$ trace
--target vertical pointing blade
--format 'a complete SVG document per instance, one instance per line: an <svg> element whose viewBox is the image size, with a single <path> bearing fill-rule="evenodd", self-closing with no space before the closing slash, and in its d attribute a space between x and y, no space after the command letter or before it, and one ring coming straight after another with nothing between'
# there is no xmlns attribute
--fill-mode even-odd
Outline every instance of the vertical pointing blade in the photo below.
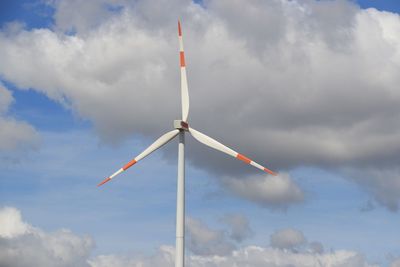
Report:
<svg viewBox="0 0 400 267"><path fill-rule="evenodd" d="M181 24L179 20L178 23L178 28L179 50L180 67L181 75L181 91L182 113L182 118L183 122L188 120L189 108L189 99L188 86L186 70L186 66L185 55L183 46L183 42Z"/></svg>

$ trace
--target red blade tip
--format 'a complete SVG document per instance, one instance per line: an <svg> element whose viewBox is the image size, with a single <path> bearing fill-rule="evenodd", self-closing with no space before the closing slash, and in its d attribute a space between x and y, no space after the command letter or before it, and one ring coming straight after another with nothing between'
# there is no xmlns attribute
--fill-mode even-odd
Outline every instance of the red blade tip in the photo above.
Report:
<svg viewBox="0 0 400 267"><path fill-rule="evenodd" d="M179 36L182 36L182 34L180 20L178 20L178 32Z"/></svg>
<svg viewBox="0 0 400 267"><path fill-rule="evenodd" d="M264 171L274 176L278 176L276 175L278 174L266 168L264 168Z"/></svg>
<svg viewBox="0 0 400 267"><path fill-rule="evenodd" d="M98 187L102 185L111 180L111 178L107 177L109 178L104 179L102 182L97 185Z"/></svg>

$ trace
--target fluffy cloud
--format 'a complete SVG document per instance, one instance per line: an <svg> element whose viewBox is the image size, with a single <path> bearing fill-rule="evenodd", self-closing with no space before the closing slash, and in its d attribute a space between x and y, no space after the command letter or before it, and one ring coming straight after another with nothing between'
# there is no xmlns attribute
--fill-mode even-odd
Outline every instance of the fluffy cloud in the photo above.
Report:
<svg viewBox="0 0 400 267"><path fill-rule="evenodd" d="M270 242L271 246L275 248L286 249L295 249L302 246L306 244L306 240L305 237L302 232L294 229L288 228L286 229L282 229L277 231L271 235Z"/></svg>
<svg viewBox="0 0 400 267"><path fill-rule="evenodd" d="M210 229L209 227L199 220L194 219L189 217L190 218L186 218L187 235L187 241L188 247L194 254L199 255L226 255L231 253L235 247L235 246L232 242L228 240L224 232Z"/></svg>
<svg viewBox="0 0 400 267"><path fill-rule="evenodd" d="M131 267L129 266L136 267L138 266L143 267L155 267L160 266L171 267L175 266L175 248L170 246L166 246L164 245L159 248L155 254L148 256L142 256L132 257L116 255L101 255L94 258L89 261L91 267Z"/></svg>
<svg viewBox="0 0 400 267"><path fill-rule="evenodd" d="M61 1L50 1L55 8L55 30L45 29L21 30L11 34L0 33L0 75L22 89L32 88L71 108L82 117L91 120L103 140L116 142L132 134L142 134L154 137L171 128L171 121L179 116L179 84L175 17L183 18L192 111L190 121L195 127L258 160L263 159L273 170L290 169L302 166L314 166L330 169L352 167L371 177L371 183L352 177L355 181L368 190L373 183L377 189L371 193L379 203L396 211L400 196L399 189L384 194L382 188L398 179L397 159L400 155L400 127L398 123L400 111L399 75L400 65L400 15L371 9L363 10L350 1L253 1L243 5L241 1L204 1L205 8L190 1L137 1L129 4L124 1L99 0L81 5L82 1ZM228 172L231 176L250 171L233 161L224 160L216 154L208 155L197 145L195 153L189 153L192 164L217 172ZM368 172L388 168L394 175L377 177ZM83 13L74 11L79 3ZM280 201L291 203L292 199ZM69 33L75 29L75 36Z"/></svg>
<svg viewBox="0 0 400 267"><path fill-rule="evenodd" d="M90 253L93 248L93 241L88 236L78 236L67 230L61 230L49 233L32 226L22 220L20 211L14 208L7 207L0 209L0 266L23 267L27 266L58 267L121 267L138 266L147 267L166 266L174 266L175 253L174 247L163 245L152 255L133 256L125 255L98 255L90 258ZM301 267L322 266L333 266L362 267L375 266L368 263L362 254L352 251L340 250L327 253L317 253L305 251L294 251L271 247L249 246L238 248L231 247L223 253L217 253L221 248L221 243L228 243L221 231L213 230L202 222L189 218L187 222L190 238L204 247L210 246L208 251L200 250L200 254L187 254L187 264L194 267L227 267L235 266L272 267L297 266ZM397 266L395 260L391 266Z"/></svg>
<svg viewBox="0 0 400 267"><path fill-rule="evenodd" d="M249 222L246 217L240 214L228 214L230 215L226 215L222 218L222 222L223 222L229 225L231 229L230 232L230 238L238 242L241 242L246 239L252 236L253 232L250 227Z"/></svg>
<svg viewBox="0 0 400 267"><path fill-rule="evenodd" d="M277 176L248 176L244 178L223 178L223 184L236 195L254 202L266 207L277 208L285 208L290 204L297 203L303 201L304 197L303 193L297 185L291 180L289 175L285 173L281 173Z"/></svg>
<svg viewBox="0 0 400 267"><path fill-rule="evenodd" d="M242 267L246 266L259 267L280 267L289 266L310 267L314 266L357 267L361 267L378 266L368 263L363 255L353 251L340 250L327 253L322 253L322 245L318 242L312 242L308 244L303 234L299 231L292 229L287 229L279 231L273 234L275 243L279 243L279 247L275 247L247 246L239 248L231 248L220 255L220 243L227 243L227 239L220 231L212 229L202 222L188 217L187 222L189 238L195 238L197 243L201 245L203 249L199 253L189 244L192 253L186 253L186 264L195 267L227 267L235 266ZM163 266L170 267L174 266L174 247L168 246L161 246L154 255L132 257L115 255L103 255L95 257L89 261L92 267L105 267L112 266L116 267L129 266L141 266L146 267ZM297 250L293 250L294 247L298 248L300 246L306 247L306 244L310 249ZM203 250L208 246L207 251Z"/></svg>
<svg viewBox="0 0 400 267"><path fill-rule="evenodd" d="M8 115L7 112L10 106L14 100L10 91L0 82L0 151L8 151L8 152L21 149L25 149L35 147L38 140L37 134L35 130L32 126L25 122L17 120L11 116Z"/></svg>
<svg viewBox="0 0 400 267"><path fill-rule="evenodd" d="M274 232L270 237L270 246L273 248L280 249L286 251L290 251L294 253L304 253L323 254L324 250L324 247L322 243L317 241L308 242L306 238L303 233L299 230L291 228L284 228L286 229L281 229Z"/></svg>
<svg viewBox="0 0 400 267"><path fill-rule="evenodd" d="M50 0L47 3L54 8L54 18L56 31L57 30L64 32L77 33L82 34L92 30L101 24L105 19L109 19L114 14L113 10L118 8L118 3L123 1L108 0L92 1L77 0L67 1Z"/></svg>
<svg viewBox="0 0 400 267"><path fill-rule="evenodd" d="M259 267L273 267L296 266L302 267L323 266L333 266L360 267L377 266L367 262L363 255L353 251L339 250L324 254L321 250L322 243L314 242L307 244L311 249L295 250L291 249L302 244L305 248L306 243L304 235L299 231L291 229L287 229L274 233L274 234L279 245L285 244L279 248L273 247L247 246L233 249L228 253L221 255L211 249L207 253L195 254L186 253L186 264L195 267L226 267L235 266L242 267L246 266ZM150 256L129 258L116 255L104 255L96 257L90 261L92 267L121 266L143 266L147 267L158 266L174 266L174 248L169 246L162 246L156 253ZM200 221L188 218L189 225L194 226L198 241L204 245L209 245L213 248L219 249L209 242L209 240L223 239L220 231L213 230ZM318 247L318 251L312 249Z"/></svg>
<svg viewBox="0 0 400 267"><path fill-rule="evenodd" d="M256 267L284 267L288 266L309 267L319 266L352 267L377 267L377 265L369 264L362 255L355 252L343 250L320 255L305 253L300 253L286 252L282 250L270 248L266 248L255 246L249 246L233 251L231 255L221 256L197 256L191 255L186 258L186 264L195 267L230 267L234 266L241 267L249 266ZM104 267L113 266L117 267L128 266L136 266L151 267L160 266L171 267L175 265L171 259L174 255L172 247L162 247L153 257L149 257L142 259L133 259L121 258L117 256L100 256L90 261L92 267Z"/></svg>
<svg viewBox="0 0 400 267"><path fill-rule="evenodd" d="M20 211L14 208L9 207L5 207L0 210L0 237L3 238L12 238L17 236L22 235L30 231L31 230L29 225L22 221L21 215Z"/></svg>
<svg viewBox="0 0 400 267"><path fill-rule="evenodd" d="M93 241L88 237L80 237L67 230L62 230L52 233L47 233L39 229L33 227L22 221L20 211L14 208L2 208L0 211L0 266L26 267L31 266L83 267L89 267L87 259L93 246Z"/></svg>

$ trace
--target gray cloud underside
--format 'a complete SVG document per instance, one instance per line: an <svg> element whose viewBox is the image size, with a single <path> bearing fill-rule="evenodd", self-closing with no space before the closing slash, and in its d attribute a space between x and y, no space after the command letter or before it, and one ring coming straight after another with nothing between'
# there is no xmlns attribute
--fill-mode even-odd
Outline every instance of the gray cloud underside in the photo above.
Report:
<svg viewBox="0 0 400 267"><path fill-rule="evenodd" d="M371 193L377 201L393 210L397 210L400 196L398 161L400 154L399 102L400 38L400 15L371 9L363 10L350 1L254 1L244 4L240 1L204 1L205 8L190 1L128 2L103 0L84 4L81 12L70 13L83 1L53 1L56 8L54 28L1 32L0 37L0 76L23 89L32 88L67 106L80 116L92 121L101 138L108 142L118 142L133 134L141 134L154 138L171 128L172 120L179 117L179 72L177 52L176 18L182 17L187 61L191 103L190 123L196 128L275 170L287 170L302 166L311 166L330 169L353 169L369 179L350 178ZM248 174L251 169L198 145L194 145L187 155L195 166L237 177ZM387 184L395 187L387 193L382 193ZM64 31L75 31L76 35L65 35ZM385 175L388 169L391 175Z"/></svg>
<svg viewBox="0 0 400 267"><path fill-rule="evenodd" d="M275 209L286 209L289 205L302 202L304 199L304 194L298 186L292 180L290 176L286 173L279 173L278 176L272 176L252 175L240 178L230 177L222 177L222 185L236 195L265 207L269 207Z"/></svg>

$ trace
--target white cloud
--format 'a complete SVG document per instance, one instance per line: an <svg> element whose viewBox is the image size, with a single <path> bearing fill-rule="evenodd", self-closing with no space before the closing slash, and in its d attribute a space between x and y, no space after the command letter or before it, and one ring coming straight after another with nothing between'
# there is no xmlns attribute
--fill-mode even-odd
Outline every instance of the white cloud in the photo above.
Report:
<svg viewBox="0 0 400 267"><path fill-rule="evenodd" d="M187 238L187 243L188 247L194 254L199 255L226 255L231 253L235 247L235 246L232 242L228 240L224 232L223 231L213 230L211 229L201 221L189 217L186 218Z"/></svg>
<svg viewBox="0 0 400 267"><path fill-rule="evenodd" d="M3 238L12 238L26 233L30 231L30 226L22 221L21 215L20 211L14 208L9 207L5 207L1 209L0 210L0 237Z"/></svg>
<svg viewBox="0 0 400 267"><path fill-rule="evenodd" d="M8 109L14 100L10 91L0 82L0 151L12 151L20 149L25 149L35 147L38 140L37 134L35 130L32 126L25 122L18 120L7 114Z"/></svg>
<svg viewBox="0 0 400 267"><path fill-rule="evenodd" d="M12 118L6 117L0 117L0 150L8 151L17 149L22 148L28 148L35 147L38 140L38 137L36 132L32 126L24 122L18 121Z"/></svg>
<svg viewBox="0 0 400 267"><path fill-rule="evenodd" d="M0 266L23 267L27 266L56 267L123 267L143 267L174 266L175 253L173 247L165 245L160 247L154 255L140 255L136 256L122 255L98 255L90 258L90 253L93 248L93 240L86 236L78 236L67 230L61 230L49 233L30 225L22 220L19 210L9 207L0 209ZM272 267L297 266L301 267L326 266L366 267L371 266L361 254L353 251L342 250L332 251L328 253L310 253L306 251L299 251L283 250L278 248L254 246L247 246L239 248L230 248L229 252L218 255L220 244L226 242L221 236L220 231L213 230L201 222L188 218L188 226L190 235L195 238L197 243L205 246L209 245L210 250L206 253L194 254L187 253L187 265L195 267L229 267L234 266L243 267L247 266L258 267ZM391 266L397 266L395 260Z"/></svg>
<svg viewBox="0 0 400 267"><path fill-rule="evenodd" d="M304 235L301 231L295 229L289 228L285 228L287 229L282 229L277 231L271 235L270 239L270 243L272 247L282 249L289 249L293 250L298 248L306 244L306 239Z"/></svg>
<svg viewBox="0 0 400 267"><path fill-rule="evenodd" d="M236 195L254 202L266 207L275 208L285 208L289 205L295 203L302 202L304 198L303 192L301 190L290 178L289 174L283 173L279 173L278 176L250 176L242 178L223 178L223 184Z"/></svg>
<svg viewBox="0 0 400 267"><path fill-rule="evenodd" d="M252 236L253 232L250 227L249 222L246 217L240 214L228 214L230 215L226 215L220 220L230 226L230 238L238 242L241 242L246 239Z"/></svg>
<svg viewBox="0 0 400 267"><path fill-rule="evenodd" d="M279 238L279 244L285 243L284 247L275 248L250 245L238 248L231 248L228 253L218 253L220 246L215 246L215 244L228 243L221 231L212 229L202 222L191 218L187 218L187 224L189 231L189 247L192 253L186 252L186 265L196 267L229 267L233 266L242 267L250 266L255 267L285 267L289 266L308 267L323 266L342 267L361 267L378 266L368 263L363 255L353 251L342 250L332 251L328 253L323 253L322 248L322 244L318 242L312 242L307 244L311 249L293 250L301 245L306 246L306 239L302 233L296 230L290 229L278 232ZM135 266L151 267L160 266L170 267L174 266L174 247L168 246L161 246L153 255L141 256L100 255L90 260L91 267L105 267L112 266L116 267ZM207 254L203 249L200 254L193 250L190 238L194 238L198 244L207 249ZM319 252L313 249L318 246Z"/></svg>
<svg viewBox="0 0 400 267"><path fill-rule="evenodd" d="M61 230L51 233L47 233L39 229L33 227L22 221L20 211L14 208L0 208L0 266L26 267L30 266L57 267L88 267L87 259L93 246L93 242L88 236L80 237L67 230Z"/></svg>
<svg viewBox="0 0 400 267"><path fill-rule="evenodd" d="M373 267L378 265L369 264L362 255L355 252L342 250L320 255L305 253L300 253L286 252L282 250L270 248L266 248L255 246L249 246L233 251L231 255L221 256L197 256L193 255L187 256L186 264L193 267L233 267L231 266L244 267L248 266L257 267L285 267L289 266L308 267L322 266L343 267ZM120 267L124 266L131 267L135 266L152 267L161 266L170 267L175 266L171 260L173 248L169 246L169 249L161 249L154 255L154 259L150 257L140 260L126 260L121 261L117 256L101 256L91 260L91 267L102 267L111 266ZM157 259L156 264L152 265L155 259Z"/></svg>
<svg viewBox="0 0 400 267"><path fill-rule="evenodd" d="M290 228L286 228L284 229L280 229L271 234L270 239L270 246L273 248L280 249L286 251L290 251L294 253L306 253L319 254L323 254L324 250L324 246L321 242L317 241L308 242L302 231L296 229Z"/></svg>
<svg viewBox="0 0 400 267"><path fill-rule="evenodd" d="M89 261L91 267L132 267L154 267L163 266L167 267L171 266L175 266L175 248L170 246L163 245L159 248L155 254L148 256L142 256L132 257L116 255L101 255L94 258Z"/></svg>
<svg viewBox="0 0 400 267"><path fill-rule="evenodd" d="M81 0L61 1L54 0L48 2L55 8L54 18L56 29L65 32L75 32L81 34L86 33L94 28L98 27L105 19L109 19L113 14L112 7L118 7L118 1L112 0L88 1Z"/></svg>
<svg viewBox="0 0 400 267"><path fill-rule="evenodd" d="M200 267L226 267L234 266L243 267L247 266L258 267L273 267L294 266L303 267L326 266L360 267L375 266L368 263L363 256L357 253L349 251L338 251L321 255L301 253L286 252L282 250L270 248L266 248L254 246L250 246L234 251L231 255L224 257L190 257L189 261L191 266Z"/></svg>
<svg viewBox="0 0 400 267"><path fill-rule="evenodd" d="M282 170L305 166L335 169L351 166L359 170L367 166L373 169L390 169L398 174L396 158L400 156L400 127L398 121L400 94L398 89L400 64L400 19L398 14L378 11L374 9L363 10L350 1L253 1L243 6L240 1L204 1L205 8L190 1L135 1L134 5L121 1L100 0L85 4L79 13L75 7L83 1L60 1L52 1L56 8L55 19L55 30L39 29L0 34L0 76L22 88L33 88L62 103L84 118L91 120L102 139L115 143L133 134L157 136L171 127L171 121L179 116L179 76L176 33L176 18L183 17L183 23L191 101L191 122L199 129L227 144L235 144L234 148L266 163L273 169ZM220 157L206 154L197 146L196 153L189 153L193 164L217 172L222 170L230 175L236 174L244 168L233 161L225 161ZM400 198L399 190L390 193L391 202L398 203ZM74 29L79 32L74 37L58 31ZM392 207L378 197L382 192L373 194L382 205ZM124 6L119 12L110 11L110 6ZM362 186L368 190L368 185L355 179ZM381 179L373 178L375 184L380 185ZM391 177L382 182L390 183Z"/></svg>

